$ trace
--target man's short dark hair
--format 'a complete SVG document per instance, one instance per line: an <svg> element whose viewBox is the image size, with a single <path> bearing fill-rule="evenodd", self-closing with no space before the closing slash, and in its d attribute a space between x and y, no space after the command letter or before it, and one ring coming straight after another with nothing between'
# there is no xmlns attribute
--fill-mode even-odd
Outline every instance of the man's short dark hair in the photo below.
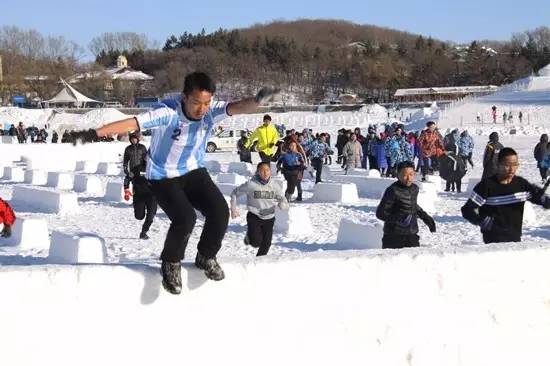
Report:
<svg viewBox="0 0 550 366"><path fill-rule="evenodd" d="M195 90L211 92L209 93L214 94L216 91L216 85L214 81L205 73L201 72L194 72L189 74L185 77L183 93L188 96Z"/></svg>
<svg viewBox="0 0 550 366"><path fill-rule="evenodd" d="M257 165L257 166L256 170L260 170L259 169L262 165L266 165L271 168L270 164L269 162L261 161L263 162L259 162Z"/></svg>
<svg viewBox="0 0 550 366"><path fill-rule="evenodd" d="M272 119L270 115L266 114L265 116L264 114L263 121L271 121Z"/></svg>
<svg viewBox="0 0 550 366"><path fill-rule="evenodd" d="M426 123L426 126L429 127L436 124L435 123L434 121L430 121Z"/></svg>
<svg viewBox="0 0 550 366"><path fill-rule="evenodd" d="M409 161L405 161L400 163L397 165L397 171L399 172L403 170L403 169L410 168L414 169L415 168L413 163Z"/></svg>
<svg viewBox="0 0 550 366"><path fill-rule="evenodd" d="M499 163L503 161L504 161L505 158L509 156L516 156L518 155L516 151L513 149L508 147L504 147L506 148L501 149L498 155L498 161Z"/></svg>

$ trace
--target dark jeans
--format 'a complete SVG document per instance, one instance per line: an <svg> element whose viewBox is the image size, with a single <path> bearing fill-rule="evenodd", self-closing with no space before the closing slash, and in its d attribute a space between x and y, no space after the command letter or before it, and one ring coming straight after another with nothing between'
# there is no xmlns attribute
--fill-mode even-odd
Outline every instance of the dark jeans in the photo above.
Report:
<svg viewBox="0 0 550 366"><path fill-rule="evenodd" d="M422 176L424 179L427 174L428 174L430 166L430 158L421 158L422 159L422 163L421 170Z"/></svg>
<svg viewBox="0 0 550 366"><path fill-rule="evenodd" d="M520 232L519 236L512 234L512 235L505 233L487 232L489 233L484 233L482 234L484 243L488 244L489 243L513 242L521 242L521 234Z"/></svg>
<svg viewBox="0 0 550 366"><path fill-rule="evenodd" d="M378 166L377 161L375 156L373 156L369 155L368 158L369 165L369 169L373 169L377 170L378 168Z"/></svg>
<svg viewBox="0 0 550 366"><path fill-rule="evenodd" d="M247 215L247 233L249 241L251 246L258 248L257 256L262 256L267 254L270 248L272 241L273 225L274 227L275 218L265 220L260 218L254 214L249 212Z"/></svg>
<svg viewBox="0 0 550 366"><path fill-rule="evenodd" d="M139 220L143 220L145 218L141 231L144 233L147 233L152 223L157 211L157 202L153 194L148 195L134 195L133 203L135 219Z"/></svg>
<svg viewBox="0 0 550 366"><path fill-rule="evenodd" d="M247 162L252 164L251 158L251 154L249 152L247 153L239 153L240 161L241 162Z"/></svg>
<svg viewBox="0 0 550 366"><path fill-rule="evenodd" d="M195 208L206 218L198 245L198 251L207 258L214 258L219 250L228 225L229 215L229 209L225 199L220 191L213 181L205 168L199 168L179 177L150 181L154 193L160 206L171 220L171 224L164 245L160 259L171 262L178 262L184 258L185 250L196 221Z"/></svg>
<svg viewBox="0 0 550 366"><path fill-rule="evenodd" d="M311 163L312 167L316 170L316 183L322 182L321 175L322 177L323 161L321 158L313 158L312 160L311 158Z"/></svg>
<svg viewBox="0 0 550 366"><path fill-rule="evenodd" d="M272 155L268 155L262 152L259 152L259 155L262 162L271 162L272 160Z"/></svg>
<svg viewBox="0 0 550 366"><path fill-rule="evenodd" d="M133 201L134 215L137 220L142 220L145 218L142 228L142 232L147 233L152 223L157 211L157 202L151 189L150 184L144 177L137 175L131 180L127 175L124 180L124 188L129 189L129 183L132 182L133 188Z"/></svg>
<svg viewBox="0 0 550 366"><path fill-rule="evenodd" d="M459 181L446 181L446 191L452 190L453 191L455 190L455 186L458 193L461 193L461 180L457 180Z"/></svg>
<svg viewBox="0 0 550 366"><path fill-rule="evenodd" d="M410 247L419 247L419 236L415 234L409 235L398 235L384 234L382 241L382 245L383 249L396 249Z"/></svg>
<svg viewBox="0 0 550 366"><path fill-rule="evenodd" d="M540 176L541 174L541 179L543 179L543 180L547 178L547 175L548 169L544 168L541 167L541 162L539 162L538 161L537 166L539 170Z"/></svg>
<svg viewBox="0 0 550 366"><path fill-rule="evenodd" d="M301 180L299 176L301 173L297 171L291 171L283 173L286 181L287 181L287 188L285 192L285 195L289 197L293 195L296 188L298 188L298 195L301 196L302 192L301 184Z"/></svg>

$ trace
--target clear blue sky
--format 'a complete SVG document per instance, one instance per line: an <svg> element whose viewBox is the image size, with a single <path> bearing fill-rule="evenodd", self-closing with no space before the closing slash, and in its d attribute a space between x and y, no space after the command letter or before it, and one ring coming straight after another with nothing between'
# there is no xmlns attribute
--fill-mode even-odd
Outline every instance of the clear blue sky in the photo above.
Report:
<svg viewBox="0 0 550 366"><path fill-rule="evenodd" d="M103 32L132 31L145 34L162 44L170 34L178 35L186 31L195 33L205 28L207 32L220 28L239 28L275 20L292 20L300 18L322 18L341 19L363 24L379 25L457 42L467 42L476 39L508 40L512 33L531 29L543 25L550 26L550 0L451 0L399 0L387 1L304 0L248 1L240 0L214 1L180 0L174 1L126 0L63 1L59 0L5 1L0 12L0 25L13 25L23 28L33 28L46 35L62 35L77 42L86 49L90 40Z"/></svg>

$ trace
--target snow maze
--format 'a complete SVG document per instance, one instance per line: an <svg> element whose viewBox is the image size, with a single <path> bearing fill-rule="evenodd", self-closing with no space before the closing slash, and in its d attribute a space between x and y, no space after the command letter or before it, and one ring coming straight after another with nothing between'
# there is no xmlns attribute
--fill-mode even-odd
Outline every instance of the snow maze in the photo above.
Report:
<svg viewBox="0 0 550 366"><path fill-rule="evenodd" d="M245 196L238 201L241 217L230 222L219 259L227 275L223 282L210 282L192 265L203 220L199 214L183 267L183 292L180 297L167 294L160 283L158 256L168 227L167 217L160 208L147 241L137 240L141 223L134 219L131 201L124 201L120 160L126 143L76 147L48 145L48 152L36 146L1 145L0 195L13 205L18 216L11 239L0 239L0 288L2 292L0 345L0 365L31 365L43 363L95 365L108 363L139 364L174 362L173 354L158 350L178 349L187 360L207 359L207 364L274 365L289 364L322 365L489 365L544 364L550 357L549 289L550 231L547 212L528 204L525 208L525 243L480 246L480 231L460 218L460 209L469 194L453 195L442 191L444 182L433 176L420 186L419 205L435 217L439 231L431 235L420 220L422 248L381 251L382 223L375 218L375 209L385 189L396 180L380 177L373 171L355 169L345 174L336 164L324 167L323 183L316 186L308 171L303 175L304 202L291 202L290 211L276 210L273 244L269 256L255 259L255 250L242 244L246 228ZM233 189L254 174L255 164L240 163L236 154L207 154L207 169L227 200ZM469 190L481 173L477 169L463 180ZM177 337L158 336L169 326L177 331ZM275 180L286 188L283 176L275 176ZM215 323L216 337L210 343L212 327ZM522 154L531 154L530 145Z"/></svg>

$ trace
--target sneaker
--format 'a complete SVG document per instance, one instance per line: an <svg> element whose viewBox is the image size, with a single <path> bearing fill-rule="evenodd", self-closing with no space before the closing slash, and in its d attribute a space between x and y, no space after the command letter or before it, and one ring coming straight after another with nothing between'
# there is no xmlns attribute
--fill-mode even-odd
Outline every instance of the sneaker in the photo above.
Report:
<svg viewBox="0 0 550 366"><path fill-rule="evenodd" d="M147 240L149 239L149 237L145 232L141 232L139 236L140 239Z"/></svg>
<svg viewBox="0 0 550 366"><path fill-rule="evenodd" d="M422 177L421 181L424 182L426 182L426 178L424 177Z"/></svg>
<svg viewBox="0 0 550 366"><path fill-rule="evenodd" d="M224 271L222 269L215 258L207 258L198 252L195 261L195 265L200 269L204 270L206 277L212 280L217 281L223 280L225 277Z"/></svg>
<svg viewBox="0 0 550 366"><path fill-rule="evenodd" d="M302 200L302 194L298 194L297 199L296 197L296 201L301 202Z"/></svg>
<svg viewBox="0 0 550 366"><path fill-rule="evenodd" d="M161 268L162 280L162 284L166 291L170 292L172 294L180 294L182 289L181 268L180 262L171 263L173 262L162 261Z"/></svg>

